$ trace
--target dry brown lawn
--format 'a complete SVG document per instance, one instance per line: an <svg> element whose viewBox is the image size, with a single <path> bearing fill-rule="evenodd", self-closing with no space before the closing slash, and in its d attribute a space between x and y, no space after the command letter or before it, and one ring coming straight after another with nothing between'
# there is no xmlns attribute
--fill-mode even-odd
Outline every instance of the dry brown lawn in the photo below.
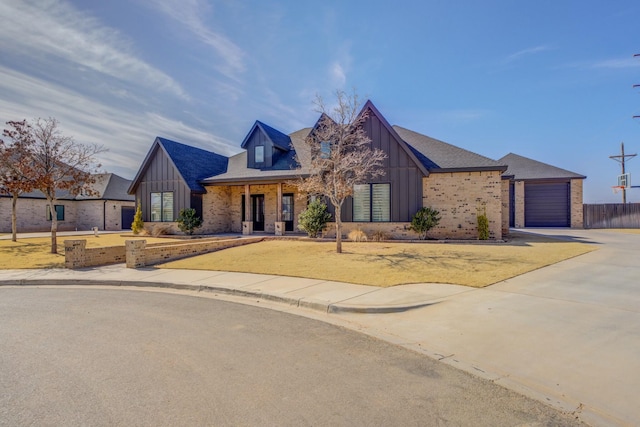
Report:
<svg viewBox="0 0 640 427"><path fill-rule="evenodd" d="M625 229L603 229L600 231L608 231L625 233L630 234L640 234L640 229L631 229L627 228Z"/></svg>
<svg viewBox="0 0 640 427"><path fill-rule="evenodd" d="M401 243L343 242L343 254L335 253L335 242L323 242L287 240L274 240L238 247L163 264L157 267L165 268L234 271L311 278L385 287L413 283L446 283L482 287L546 266L595 250L591 245L536 236L514 233L511 240L504 244Z"/></svg>
<svg viewBox="0 0 640 427"><path fill-rule="evenodd" d="M50 254L51 241L49 237L18 239L17 243L10 240L0 240L0 269L56 268L57 267L64 267L64 240L81 239L87 239L87 247L104 247L124 245L126 240L139 239L146 239L148 244L155 243L166 242L176 240L166 238L140 237L131 235L109 234L103 234L96 237L92 235L72 236L58 236L57 240L58 244L58 254Z"/></svg>

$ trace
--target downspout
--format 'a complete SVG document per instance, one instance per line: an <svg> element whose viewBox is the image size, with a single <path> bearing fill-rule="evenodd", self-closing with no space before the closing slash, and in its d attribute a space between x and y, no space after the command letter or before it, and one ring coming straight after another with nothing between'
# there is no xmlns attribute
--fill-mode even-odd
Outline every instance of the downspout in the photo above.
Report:
<svg viewBox="0 0 640 427"><path fill-rule="evenodd" d="M103 231L106 231L106 206L107 200L104 200L103 203Z"/></svg>

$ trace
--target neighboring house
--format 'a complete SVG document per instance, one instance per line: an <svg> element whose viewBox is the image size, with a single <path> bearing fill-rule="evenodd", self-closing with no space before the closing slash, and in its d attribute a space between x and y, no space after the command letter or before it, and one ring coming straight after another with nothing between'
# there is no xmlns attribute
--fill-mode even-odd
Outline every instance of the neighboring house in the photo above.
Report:
<svg viewBox="0 0 640 427"><path fill-rule="evenodd" d="M509 221L511 227L562 227L583 228L583 181L586 177L582 175L515 154L510 153L498 161L508 165L508 170L502 175L509 180L509 198L510 202Z"/></svg>
<svg viewBox="0 0 640 427"><path fill-rule="evenodd" d="M131 181L111 173L94 175L96 182L91 186L96 195L87 196L83 195L73 196L63 191L58 191L57 203L54 207L58 221L58 231L89 230L96 226L101 230L115 231L130 228L135 210L135 198L126 192ZM35 191L23 194L17 200L17 226L18 232L36 232L51 231L51 218L48 214L46 197L40 192ZM0 195L0 232L11 233L11 197L6 195Z"/></svg>
<svg viewBox="0 0 640 427"><path fill-rule="evenodd" d="M207 192L200 182L205 178L214 174L224 173L227 169L228 159L224 156L163 138L157 137L139 169L128 190L142 206L143 222L174 222L181 209L193 208L201 218L203 214L203 195Z"/></svg>
<svg viewBox="0 0 640 427"><path fill-rule="evenodd" d="M412 216L424 205L439 210L442 218L439 225L430 232L430 237L466 239L477 239L477 213L487 213L491 238L500 239L508 231L509 195L509 180L502 177L507 168L505 164L397 126L391 126L370 100L361 110L368 113L364 127L373 147L383 150L387 155L383 167L386 174L356 188L354 197L347 200L341 213L344 234L357 227L369 233L381 231L395 238L416 238L408 228ZM211 156L211 162L188 162L193 176L200 176L196 183L201 186L203 233L240 232L247 234L262 232L280 235L297 230L298 216L307 204L307 196L298 193L293 181L307 173L308 153L303 142L314 127L305 128L287 135L257 120L240 145L245 150L223 162L217 154L176 143L174 151L166 148L165 139L157 138L129 190L142 203L145 221L151 221L151 211L164 208L153 204L154 193L175 192L168 184L179 180L182 157L194 150L200 151L200 157ZM191 206L184 197L182 202L172 204L174 216L153 217L162 221L172 221L178 208ZM331 236L335 229L330 227L325 234ZM177 200L176 195L170 195L168 200Z"/></svg>

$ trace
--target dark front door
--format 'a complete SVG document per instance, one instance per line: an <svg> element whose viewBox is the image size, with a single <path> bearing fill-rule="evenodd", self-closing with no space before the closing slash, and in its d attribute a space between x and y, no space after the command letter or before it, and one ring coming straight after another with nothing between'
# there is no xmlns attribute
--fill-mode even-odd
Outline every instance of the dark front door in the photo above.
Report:
<svg viewBox="0 0 640 427"><path fill-rule="evenodd" d="M285 224L285 230L290 232L294 231L294 199L293 194L284 194L282 200L282 220Z"/></svg>
<svg viewBox="0 0 640 427"><path fill-rule="evenodd" d="M121 229L125 230L127 229L131 229L131 226L133 222L135 214L135 207L122 206L121 211Z"/></svg>
<svg viewBox="0 0 640 427"><path fill-rule="evenodd" d="M253 218L252 217L254 231L264 231L264 195L251 195L252 206L252 210Z"/></svg>

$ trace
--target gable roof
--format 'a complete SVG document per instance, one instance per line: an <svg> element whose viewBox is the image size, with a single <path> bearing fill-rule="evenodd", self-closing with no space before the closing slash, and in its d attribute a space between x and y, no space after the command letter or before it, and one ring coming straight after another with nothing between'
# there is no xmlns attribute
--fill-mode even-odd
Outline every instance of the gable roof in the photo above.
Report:
<svg viewBox="0 0 640 427"><path fill-rule="evenodd" d="M417 154L397 132L395 128L391 126L384 116L379 111L372 102L371 100L367 100L359 114L363 114L368 110L378 118L381 123L398 143L401 149L405 151L408 156L413 160L416 165L422 172L425 176L429 176L429 169L416 154Z"/></svg>
<svg viewBox="0 0 640 427"><path fill-rule="evenodd" d="M226 172L228 163L228 158L224 156L205 150L157 136L143 163L136 176L129 187L128 192L134 194L140 180L144 175L152 159L159 149L163 150L190 190L198 192L206 192L200 181L208 176Z"/></svg>
<svg viewBox="0 0 640 427"><path fill-rule="evenodd" d="M256 121L246 136L241 145L241 148L245 148L249 140L256 129L260 129L273 144L275 146L280 149L284 151L289 151L291 143L291 138L287 135L271 127L260 121L256 120Z"/></svg>
<svg viewBox="0 0 640 427"><path fill-rule="evenodd" d="M515 180L532 179L557 179L561 178L578 179L585 179L585 176L519 155L510 153L498 160L508 165L508 168L503 175L508 175L513 176Z"/></svg>
<svg viewBox="0 0 640 427"><path fill-rule="evenodd" d="M508 168L505 163L501 161L496 161L492 159L447 143L410 130L394 125L393 127L397 133L411 148L427 169L431 172L479 171L484 170L497 170L504 171Z"/></svg>
<svg viewBox="0 0 640 427"><path fill-rule="evenodd" d="M293 148L279 157L272 167L261 169L247 168L247 150L229 158L228 168L225 173L214 175L202 180L203 184L212 183L217 184L231 182L236 182L240 180L255 181L265 181L285 179L295 179L301 175L305 175L309 172L306 167L309 159L308 150L304 141L309 134L312 128L305 128L287 135L290 140Z"/></svg>

